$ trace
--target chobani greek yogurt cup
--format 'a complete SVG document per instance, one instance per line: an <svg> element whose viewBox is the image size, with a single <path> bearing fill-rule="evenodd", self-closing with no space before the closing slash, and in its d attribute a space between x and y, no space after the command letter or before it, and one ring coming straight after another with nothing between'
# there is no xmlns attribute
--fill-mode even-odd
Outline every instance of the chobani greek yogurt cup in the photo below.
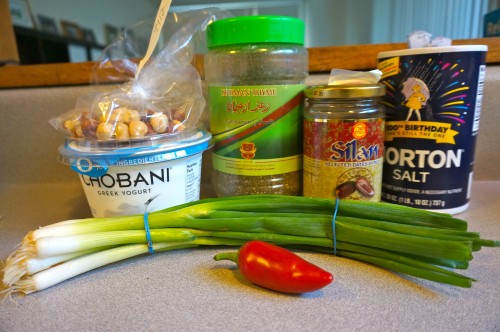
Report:
<svg viewBox="0 0 500 332"><path fill-rule="evenodd" d="M173 139L152 137L139 140L127 140L95 141L76 139L67 139L59 149L61 162L70 166L72 170L78 173L92 213L94 217L107 217L124 215L143 214L146 210L152 212L199 199L200 193L202 153L210 147L211 134L203 129L186 133L182 132Z"/></svg>

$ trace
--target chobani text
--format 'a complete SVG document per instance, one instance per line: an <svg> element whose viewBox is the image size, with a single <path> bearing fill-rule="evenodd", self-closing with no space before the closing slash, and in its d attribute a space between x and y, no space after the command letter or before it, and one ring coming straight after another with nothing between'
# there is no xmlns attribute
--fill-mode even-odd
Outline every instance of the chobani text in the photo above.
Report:
<svg viewBox="0 0 500 332"><path fill-rule="evenodd" d="M170 168L163 168L153 171L143 172L139 172L135 174L125 173L106 174L99 177L92 177L81 174L82 181L86 186L102 188L134 188L138 186L145 186L153 185L160 182L170 182Z"/></svg>

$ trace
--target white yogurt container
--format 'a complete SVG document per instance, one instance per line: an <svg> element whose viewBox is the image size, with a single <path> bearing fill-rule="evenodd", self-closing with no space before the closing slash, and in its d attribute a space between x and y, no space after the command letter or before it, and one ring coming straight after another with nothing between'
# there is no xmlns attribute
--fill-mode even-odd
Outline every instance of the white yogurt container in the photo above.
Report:
<svg viewBox="0 0 500 332"><path fill-rule="evenodd" d="M68 139L59 149L62 162L78 173L92 213L94 217L107 217L138 214L155 211L192 201L198 200L200 196L202 153L210 147L211 134L203 129L194 132L178 134L175 138L161 138L156 137L124 141L115 140L107 141L94 141L75 139Z"/></svg>

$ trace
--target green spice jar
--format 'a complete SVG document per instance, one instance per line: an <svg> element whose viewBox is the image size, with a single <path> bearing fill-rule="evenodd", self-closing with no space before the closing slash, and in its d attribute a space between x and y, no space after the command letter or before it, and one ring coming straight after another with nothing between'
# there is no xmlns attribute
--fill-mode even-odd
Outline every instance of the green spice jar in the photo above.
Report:
<svg viewBox="0 0 500 332"><path fill-rule="evenodd" d="M210 129L213 135L214 144L212 159L214 171L212 179L216 195L223 196L258 194L276 194L299 195L302 190L302 122L304 82L308 73L308 54L304 46L304 23L296 18L277 16L247 16L215 21L207 27L207 44L209 51L205 57L205 76L209 91Z"/></svg>

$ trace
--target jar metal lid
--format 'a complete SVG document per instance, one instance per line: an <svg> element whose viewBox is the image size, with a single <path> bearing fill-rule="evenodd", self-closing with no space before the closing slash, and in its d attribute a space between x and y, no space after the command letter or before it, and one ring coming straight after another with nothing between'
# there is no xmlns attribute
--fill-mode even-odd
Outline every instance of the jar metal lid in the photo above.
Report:
<svg viewBox="0 0 500 332"><path fill-rule="evenodd" d="M215 21L207 26L207 45L209 49L214 47L226 45L260 43L286 43L304 45L305 26L303 21L297 18L284 16L241 16L239 17L229 18Z"/></svg>
<svg viewBox="0 0 500 332"><path fill-rule="evenodd" d="M375 84L371 85L332 85L310 86L305 88L305 96L308 98L317 99L340 98L361 98L380 97L384 95L386 90L386 86L382 84Z"/></svg>

